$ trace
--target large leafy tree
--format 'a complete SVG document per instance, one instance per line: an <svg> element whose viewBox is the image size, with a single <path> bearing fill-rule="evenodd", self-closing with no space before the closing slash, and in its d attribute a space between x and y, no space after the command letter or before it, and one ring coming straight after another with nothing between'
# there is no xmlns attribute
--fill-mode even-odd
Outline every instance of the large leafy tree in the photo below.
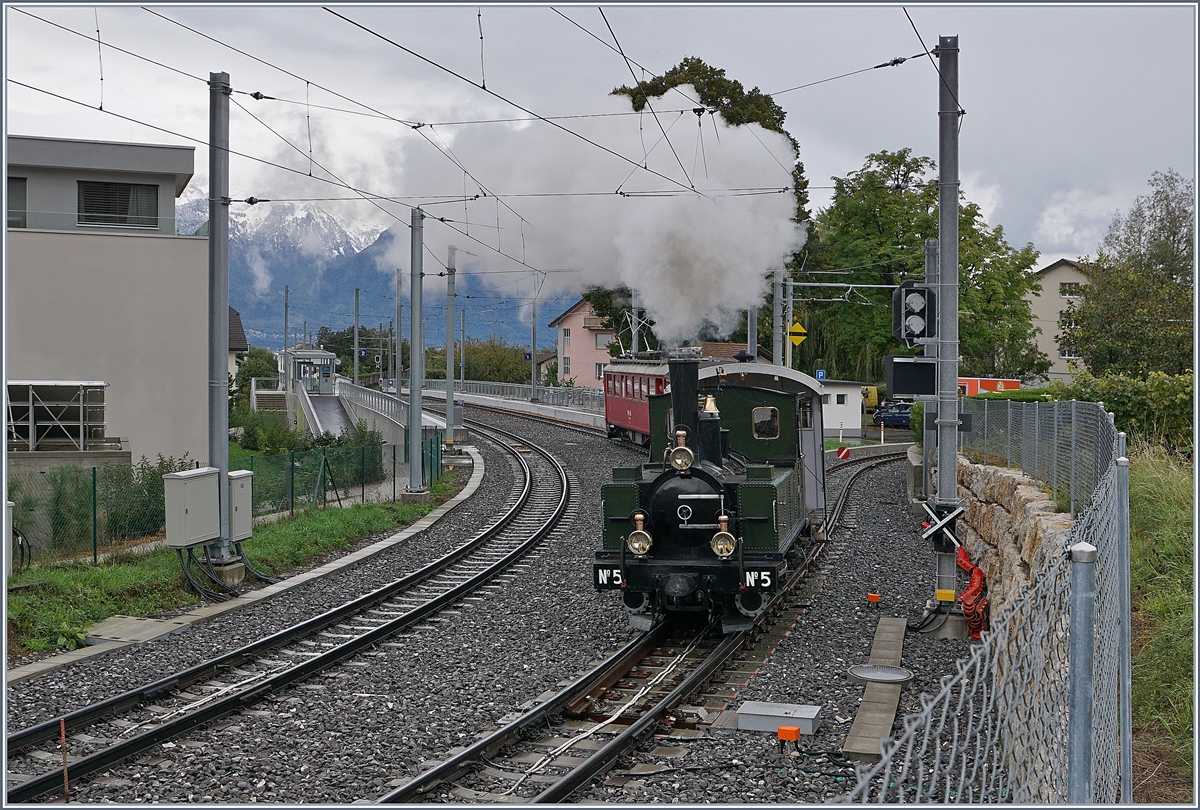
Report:
<svg viewBox="0 0 1200 810"><path fill-rule="evenodd" d="M882 379L885 355L911 353L892 337L891 289L855 285L895 285L906 279L924 279L924 241L938 234L938 193L934 162L905 148L895 152L883 151L867 156L864 166L842 178L836 177L832 204L816 216L816 232L799 267L792 266L795 279L812 284L827 282L832 286L799 288L808 300L797 306L797 320L806 327L809 336L796 352L798 369L824 368L831 377L876 381ZM1037 349L1029 306L1024 295L1039 288L1030 272L1039 254L1031 245L1016 249L1007 243L1001 226L990 227L983 219L979 206L963 199L960 206L959 284L961 374L1032 379L1049 368L1049 359Z"/></svg>
<svg viewBox="0 0 1200 810"><path fill-rule="evenodd" d="M1090 283L1082 288L1080 303L1068 313L1059 345L1080 358L1094 375L1113 373L1141 377L1156 371L1178 376L1192 368L1193 342L1194 183L1172 170L1153 173L1150 179L1151 194L1137 197L1127 215L1116 214L1094 260L1086 259Z"/></svg>

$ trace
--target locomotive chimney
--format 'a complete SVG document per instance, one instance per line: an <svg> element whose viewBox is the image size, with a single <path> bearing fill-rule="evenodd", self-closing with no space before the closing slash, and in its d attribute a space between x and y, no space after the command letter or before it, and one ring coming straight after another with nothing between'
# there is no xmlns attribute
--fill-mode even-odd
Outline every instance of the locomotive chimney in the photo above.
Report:
<svg viewBox="0 0 1200 810"><path fill-rule="evenodd" d="M699 360L695 358L672 358L668 360L674 423L676 428L685 427L688 431L689 444L694 448L698 446L698 382Z"/></svg>

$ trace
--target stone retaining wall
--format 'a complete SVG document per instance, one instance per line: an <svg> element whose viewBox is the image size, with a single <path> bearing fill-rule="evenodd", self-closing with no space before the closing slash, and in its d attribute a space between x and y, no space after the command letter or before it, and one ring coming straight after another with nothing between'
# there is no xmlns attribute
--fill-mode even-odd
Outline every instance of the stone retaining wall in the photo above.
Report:
<svg viewBox="0 0 1200 810"><path fill-rule="evenodd" d="M1068 515L1057 511L1045 489L1030 477L1015 469L974 464L960 456L958 460L958 497L966 501L965 513L958 523L960 539L974 563L982 568L985 574L989 599L994 611L1016 596L1022 586L1031 584L1049 560L1061 552L1072 523Z"/></svg>

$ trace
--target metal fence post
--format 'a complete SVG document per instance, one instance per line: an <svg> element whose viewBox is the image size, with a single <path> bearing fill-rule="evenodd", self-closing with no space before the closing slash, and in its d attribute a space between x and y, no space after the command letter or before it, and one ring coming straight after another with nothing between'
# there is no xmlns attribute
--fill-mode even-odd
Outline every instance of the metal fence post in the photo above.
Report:
<svg viewBox="0 0 1200 810"><path fill-rule="evenodd" d="M295 504L294 492L295 488L294 484L295 468L295 451L289 451L288 461L287 490L289 505L289 512L294 518Z"/></svg>
<svg viewBox="0 0 1200 810"><path fill-rule="evenodd" d="M396 445L392 443L392 473L393 495L392 502L396 502Z"/></svg>
<svg viewBox="0 0 1200 810"><path fill-rule="evenodd" d="M1070 504L1070 516L1073 521L1075 519L1076 487L1076 441L1078 429L1077 420L1077 400L1071 399L1071 458L1069 492Z"/></svg>
<svg viewBox="0 0 1200 810"><path fill-rule="evenodd" d="M1058 472L1059 448L1058 441L1059 401L1055 400L1052 404L1052 473L1052 484L1054 492L1054 500L1057 502L1059 496L1058 491Z"/></svg>
<svg viewBox="0 0 1200 810"><path fill-rule="evenodd" d="M1011 468L1012 422L1012 400L1008 400L1006 409L1007 413L1006 455L1006 467Z"/></svg>
<svg viewBox="0 0 1200 810"><path fill-rule="evenodd" d="M1121 804L1132 804L1132 746L1131 683L1131 574L1130 570L1131 534L1129 507L1129 460L1126 456L1126 434L1122 432L1118 434L1118 458L1116 463L1117 505L1117 535L1119 607L1119 685L1120 766Z"/></svg>
<svg viewBox="0 0 1200 810"><path fill-rule="evenodd" d="M1092 800L1092 772L1093 671L1095 608L1095 564L1097 557L1097 548L1083 540L1070 547L1071 574L1068 745L1068 804L1090 804Z"/></svg>
<svg viewBox="0 0 1200 810"><path fill-rule="evenodd" d="M98 484L97 466L92 466L92 525L93 565L98 564Z"/></svg>
<svg viewBox="0 0 1200 810"><path fill-rule="evenodd" d="M1036 480L1040 480L1039 476L1040 466L1040 417L1041 403L1034 402L1034 426L1033 449L1033 464L1034 468L1032 477Z"/></svg>
<svg viewBox="0 0 1200 810"><path fill-rule="evenodd" d="M361 500L365 505L365 454L366 446L361 446L360 449L359 469L360 477L360 486Z"/></svg>
<svg viewBox="0 0 1200 810"><path fill-rule="evenodd" d="M985 398L983 402L983 406L984 410L983 415L983 464L987 466L987 430L988 408L988 400Z"/></svg>

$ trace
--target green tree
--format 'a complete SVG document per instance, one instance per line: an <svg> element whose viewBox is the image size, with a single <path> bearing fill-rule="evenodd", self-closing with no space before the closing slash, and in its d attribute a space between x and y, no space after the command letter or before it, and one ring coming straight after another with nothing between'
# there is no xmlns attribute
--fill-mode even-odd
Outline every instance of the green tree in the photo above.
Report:
<svg viewBox="0 0 1200 810"><path fill-rule="evenodd" d="M799 160L800 147L798 141L782 127L787 114L772 98L755 87L747 92L739 81L726 77L725 70L708 65L700 58L689 56L663 74L648 81L641 81L634 87L624 85L613 90L612 95L629 95L634 110L640 111L645 108L648 97L660 97L679 85L689 84L694 87L702 104L711 112L719 112L728 125L733 126L755 123L766 129L783 134L788 140L797 158L791 172L796 199L796 222L809 221L807 183L803 165Z"/></svg>
<svg viewBox="0 0 1200 810"><path fill-rule="evenodd" d="M833 203L817 215L815 231L799 267L790 268L793 277L802 282L838 285L895 285L906 279L924 279L923 241L937 237L938 197L934 161L907 148L868 155L862 169L834 179ZM976 204L963 199L960 204L959 297L961 374L1031 379L1045 372L1050 360L1037 349L1029 306L1024 295L1039 288L1030 271L1039 256L1031 244L1017 249L1006 243L1002 226L989 227ZM868 287L799 287L809 300L797 304L796 317L809 334L795 353L797 368L825 368L831 377L875 381L883 379L883 358L889 354L913 354L892 337L891 290Z"/></svg>
<svg viewBox="0 0 1200 810"><path fill-rule="evenodd" d="M251 387L251 378L258 377L273 377L278 376L278 363L274 353L264 347L251 346L246 359L239 368L236 378L236 386L243 395L248 395Z"/></svg>
<svg viewBox="0 0 1200 810"><path fill-rule="evenodd" d="M521 384L530 382L531 362L524 360L525 347L511 345L496 335L490 335L486 340L468 339L465 347L466 379Z"/></svg>
<svg viewBox="0 0 1200 810"><path fill-rule="evenodd" d="M1185 374L1192 367L1193 339L1194 184L1173 170L1153 173L1150 179L1151 194L1137 197L1127 215L1116 214L1094 260L1084 259L1090 283L1082 287L1079 305L1068 310L1059 343L1068 353L1079 357L1094 375L1110 373L1140 377L1156 371L1171 375Z"/></svg>

